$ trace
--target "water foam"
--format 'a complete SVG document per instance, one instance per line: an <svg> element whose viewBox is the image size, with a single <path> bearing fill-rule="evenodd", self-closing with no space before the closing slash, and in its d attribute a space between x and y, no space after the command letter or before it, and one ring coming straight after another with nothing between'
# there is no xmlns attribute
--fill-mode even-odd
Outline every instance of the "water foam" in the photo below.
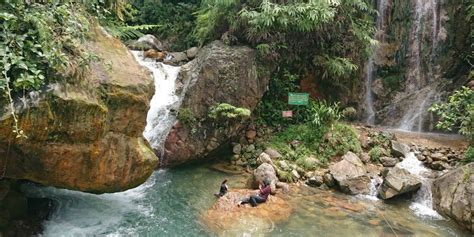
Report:
<svg viewBox="0 0 474 237"><path fill-rule="evenodd" d="M408 153L403 161L397 164L397 167L402 168L419 178L422 184L421 187L414 196L413 201L410 205L410 209L414 211L417 216L434 219L443 219L432 207L432 199L431 186L432 180L426 177L431 171L423 166L422 162L418 160L413 152Z"/></svg>

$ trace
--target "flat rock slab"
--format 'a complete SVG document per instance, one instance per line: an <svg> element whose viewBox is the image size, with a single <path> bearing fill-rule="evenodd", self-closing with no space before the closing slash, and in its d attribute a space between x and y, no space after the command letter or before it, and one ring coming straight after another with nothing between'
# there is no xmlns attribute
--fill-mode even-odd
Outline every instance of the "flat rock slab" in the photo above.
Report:
<svg viewBox="0 0 474 237"><path fill-rule="evenodd" d="M286 201L276 196L269 196L267 202L260 204L256 207L252 207L248 204L238 207L238 203L243 199L257 193L259 191L246 189L234 189L236 190L231 190L224 196L218 199L216 203L206 212L202 216L202 221L209 229L211 231L218 235L233 235L247 233L252 235L256 234L257 235L266 233L271 230L275 223L282 222L288 219L292 211L291 205Z"/></svg>

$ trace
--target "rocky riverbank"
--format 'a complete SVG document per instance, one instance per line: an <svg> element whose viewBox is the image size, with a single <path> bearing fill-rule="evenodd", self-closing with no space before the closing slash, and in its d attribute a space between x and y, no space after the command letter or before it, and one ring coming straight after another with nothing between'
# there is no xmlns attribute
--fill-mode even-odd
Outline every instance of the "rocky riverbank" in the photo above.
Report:
<svg viewBox="0 0 474 237"><path fill-rule="evenodd" d="M305 166L293 161L268 145L266 141L273 133L272 129L264 127L260 128L251 125L247 130L243 131L231 148L233 155L229 165L244 167L255 167L253 174L248 183L248 187L255 187L254 182L265 178L271 180L273 189L283 188L286 192L289 186L284 183L303 183L307 185L324 189L334 189L352 195L359 194L377 196L382 199L404 198L412 196L419 190L422 185L431 185L433 181L435 190L448 174L454 170L464 170L464 178L449 176L452 183L460 182L469 187L472 177L472 166L463 164L464 152L468 142L457 136L416 134L361 126L355 126L362 148L360 152L349 152L341 157L335 157L326 163L321 161L316 157L310 156L305 159L312 166ZM470 193L469 189L460 188L440 194L433 195L433 206L427 207L437 209L441 214L456 219L464 228L473 229L465 223L469 212L457 212L455 205L460 206L466 210L470 210L472 200L468 195L461 198L463 200L452 206L448 205L446 200L451 200L456 193ZM290 146L297 146L298 140L290 141ZM426 136L433 136L432 141ZM440 207L440 201L445 207Z"/></svg>

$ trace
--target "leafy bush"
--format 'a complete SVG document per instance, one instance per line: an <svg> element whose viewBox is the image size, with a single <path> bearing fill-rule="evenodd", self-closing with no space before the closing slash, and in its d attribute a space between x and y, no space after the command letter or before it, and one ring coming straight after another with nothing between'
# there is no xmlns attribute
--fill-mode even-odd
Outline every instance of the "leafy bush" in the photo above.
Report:
<svg viewBox="0 0 474 237"><path fill-rule="evenodd" d="M161 39L168 41L172 50L184 50L196 44L196 39L194 35L194 30L196 27L196 16L195 12L199 10L200 0L132 0L130 1L136 10L133 15L134 17L127 20L126 23L133 26L140 25L152 25L156 26L142 31L148 33L155 35Z"/></svg>
<svg viewBox="0 0 474 237"><path fill-rule="evenodd" d="M351 126L340 123L335 123L333 126L316 129L312 126L307 124L299 125L292 125L283 131L275 135L270 142L272 147L278 150L287 160L296 161L301 159L305 159L312 154L322 162L326 162L335 156L339 156L351 151L357 153L363 152L356 131ZM293 149L289 143L294 140L298 140L301 144Z"/></svg>
<svg viewBox="0 0 474 237"><path fill-rule="evenodd" d="M243 108L235 107L235 106L225 103L221 103L211 108L208 114L209 117L215 120L219 120L238 119L246 118L250 117L251 111L245 108Z"/></svg>
<svg viewBox="0 0 474 237"><path fill-rule="evenodd" d="M332 125L333 122L337 121L341 118L341 114L340 110L339 105L338 103L331 104L326 102L327 101L320 101L312 103L309 109L309 116L310 124L315 127L321 127L328 126Z"/></svg>
<svg viewBox="0 0 474 237"><path fill-rule="evenodd" d="M436 104L432 106L429 110L436 113L440 118L436 126L437 128L449 131L452 131L453 129L458 130L460 134L467 136L470 140L472 145L474 141L474 90L467 87L462 87L461 89L457 90L451 95L446 103Z"/></svg>
<svg viewBox="0 0 474 237"><path fill-rule="evenodd" d="M463 162L467 163L474 162L474 148L471 146L469 146L465 152L464 157L464 158Z"/></svg>
<svg viewBox="0 0 474 237"><path fill-rule="evenodd" d="M181 108L178 113L177 117L179 121L185 125L190 126L194 126L197 121L196 118L190 108Z"/></svg>
<svg viewBox="0 0 474 237"><path fill-rule="evenodd" d="M355 121L353 120L357 119L357 110L355 108L351 107L347 107L342 110L341 114L343 118L349 121Z"/></svg>
<svg viewBox="0 0 474 237"><path fill-rule="evenodd" d="M375 162L378 162L382 156L383 156L385 152L384 149L378 146L375 146L370 150L368 154L369 154L370 159Z"/></svg>

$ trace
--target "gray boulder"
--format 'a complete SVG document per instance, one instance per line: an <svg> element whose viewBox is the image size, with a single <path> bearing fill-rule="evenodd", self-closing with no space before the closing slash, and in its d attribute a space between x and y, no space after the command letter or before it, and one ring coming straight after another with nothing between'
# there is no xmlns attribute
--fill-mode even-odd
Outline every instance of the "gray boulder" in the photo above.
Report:
<svg viewBox="0 0 474 237"><path fill-rule="evenodd" d="M378 196L383 199L389 199L399 195L411 192L418 190L421 186L421 182L417 177L410 173L406 170L398 167L394 167L388 171L385 175L382 183L379 187L378 192Z"/></svg>
<svg viewBox="0 0 474 237"><path fill-rule="evenodd" d="M150 49L154 49L159 51L163 51L164 49L163 44L154 36L150 34L148 34L141 37L136 41L129 45L128 47L134 50L143 50L145 51Z"/></svg>
<svg viewBox="0 0 474 237"><path fill-rule="evenodd" d="M271 148L267 148L265 149L265 153L266 153L273 159L281 158L282 156L279 152Z"/></svg>
<svg viewBox="0 0 474 237"><path fill-rule="evenodd" d="M380 163L385 167L393 167L398 163L398 159L397 158L385 157L381 157L380 159Z"/></svg>
<svg viewBox="0 0 474 237"><path fill-rule="evenodd" d="M272 165L273 165L273 162L269 155L264 152L262 152L257 159L257 164L260 165L264 163L266 163Z"/></svg>
<svg viewBox="0 0 474 237"><path fill-rule="evenodd" d="M459 224L473 233L474 229L473 215L474 211L474 163L470 163L451 171L436 179L433 183L432 191L433 203L433 207L441 214L449 217L455 220Z"/></svg>
<svg viewBox="0 0 474 237"><path fill-rule="evenodd" d="M189 59L194 59L197 55L199 51L199 48L195 47L193 47L189 48L187 51L186 49L186 54Z"/></svg>
<svg viewBox="0 0 474 237"><path fill-rule="evenodd" d="M394 140L392 140L391 143L391 154L396 157L403 157L407 155L410 151L410 147L407 145Z"/></svg>
<svg viewBox="0 0 474 237"><path fill-rule="evenodd" d="M329 167L330 173L332 175L342 192L355 195L356 194L369 194L369 189L370 179L366 173L367 173L364 165L357 155L351 152L349 152L343 156L343 160L334 164Z"/></svg>
<svg viewBox="0 0 474 237"><path fill-rule="evenodd" d="M264 182L264 180L267 180L271 182L271 188L273 193L276 189L276 183L279 181L276 175L276 172L272 165L271 165L267 163L262 163L258 168L254 170L253 175L251 178L250 183L251 188L255 188L254 189L258 188L259 184Z"/></svg>
<svg viewBox="0 0 474 237"><path fill-rule="evenodd" d="M167 57L163 60L163 63L173 65L181 65L188 61L188 57L187 57L186 53L182 52L171 52L173 53L168 53Z"/></svg>

